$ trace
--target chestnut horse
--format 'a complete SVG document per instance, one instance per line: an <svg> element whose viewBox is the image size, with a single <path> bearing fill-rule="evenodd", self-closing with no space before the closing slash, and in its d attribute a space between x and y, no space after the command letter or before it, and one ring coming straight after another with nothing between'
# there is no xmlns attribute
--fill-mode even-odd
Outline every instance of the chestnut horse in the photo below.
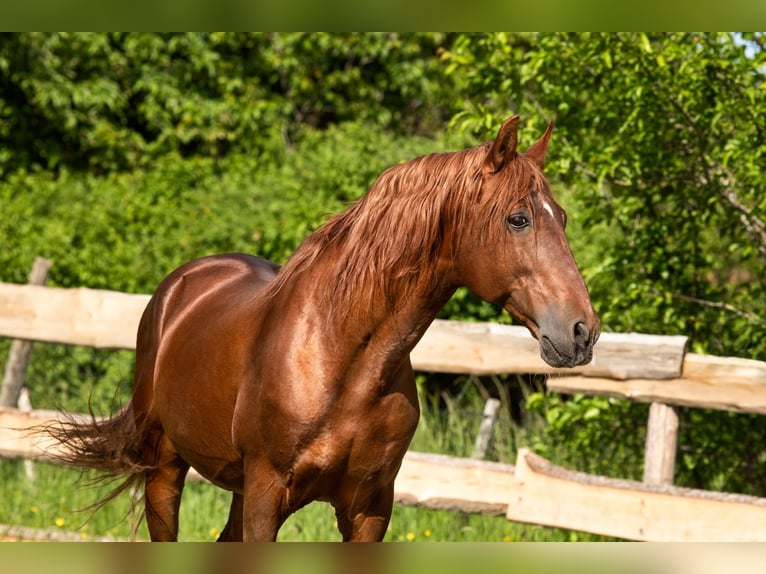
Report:
<svg viewBox="0 0 766 574"><path fill-rule="evenodd" d="M212 255L183 265L163 280L148 304L138 327L134 387L131 401L111 419L62 423L49 431L66 447L68 463L100 469L113 476L126 476L121 489L143 481L145 514L152 540L177 540L180 498L190 465L214 484L233 493L230 514L220 540L273 541L287 516L315 499L332 503L343 540L378 541L384 537L392 511L395 478L419 420L418 398L409 354L437 314L460 285L512 313L539 341L542 358L553 367L570 367L590 362L600 324L565 236L566 215L552 196L542 169L552 127L524 153L517 152L517 115L505 121L494 140L467 150L423 156L387 169L359 201L309 235L283 267L247 254Z"/></svg>

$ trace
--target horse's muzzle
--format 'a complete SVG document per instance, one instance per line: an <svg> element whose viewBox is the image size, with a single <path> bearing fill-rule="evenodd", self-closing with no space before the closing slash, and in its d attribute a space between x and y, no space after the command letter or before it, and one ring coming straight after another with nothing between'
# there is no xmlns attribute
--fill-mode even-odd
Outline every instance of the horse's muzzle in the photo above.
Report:
<svg viewBox="0 0 766 574"><path fill-rule="evenodd" d="M539 339L540 343L541 356L548 365L555 368L569 368L584 365L591 362L593 355L593 348L600 334L598 326L590 330L585 322L578 321L567 336L556 337L542 332Z"/></svg>

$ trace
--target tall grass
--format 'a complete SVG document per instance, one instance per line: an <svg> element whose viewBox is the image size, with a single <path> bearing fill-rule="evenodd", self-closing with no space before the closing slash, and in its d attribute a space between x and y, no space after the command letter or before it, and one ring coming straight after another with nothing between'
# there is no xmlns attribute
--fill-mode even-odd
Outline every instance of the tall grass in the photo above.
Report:
<svg viewBox="0 0 766 574"><path fill-rule="evenodd" d="M87 482L96 475L42 463L34 464L35 479L28 480L22 461L2 460L0 464L0 523L80 533L84 540L104 536L127 540L131 535L130 498L124 495L92 515L84 510L108 491L109 485L90 486ZM522 427L511 421L510 398L499 383L489 389L473 377L463 377L450 392L424 391L425 379L420 381L422 416L412 444L413 450L448 454L461 457L470 456L480 421L485 398L492 392L501 398L502 408L494 429L489 458L513 464L518 447L531 444L546 424L540 415L529 416ZM536 541L601 540L599 536L509 522L506 518L396 506L385 540L391 541ZM179 539L183 541L214 541L225 524L231 495L207 483L187 483L182 501ZM313 503L291 516L280 531L279 541L340 541L332 506L322 503ZM149 539L144 522L138 528L137 539Z"/></svg>

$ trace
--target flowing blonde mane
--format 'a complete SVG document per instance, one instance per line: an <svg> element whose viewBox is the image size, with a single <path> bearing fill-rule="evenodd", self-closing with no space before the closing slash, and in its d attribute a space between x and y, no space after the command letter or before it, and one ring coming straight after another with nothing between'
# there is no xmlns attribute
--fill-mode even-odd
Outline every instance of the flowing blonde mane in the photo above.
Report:
<svg viewBox="0 0 766 574"><path fill-rule="evenodd" d="M498 174L498 184L492 191L483 188L482 166L490 146L490 142L461 151L425 155L392 167L381 174L364 196L345 211L334 216L304 240L280 271L267 290L272 296L292 280L318 263L330 273L323 278L326 284L317 284L328 293L328 305L338 311L347 310L353 305L364 305L377 292L382 292L390 305L407 298L415 284L413 279L433 281L434 260L442 249L446 234L452 238L450 249L455 250L467 226L480 226L481 233L489 233L491 218L505 218L513 207L526 199L531 192L545 187L545 179L539 168L521 153ZM472 221L468 215L478 205L484 215L481 221ZM324 256L331 251L335 260L330 265ZM451 233L445 233L446 225L452 226Z"/></svg>

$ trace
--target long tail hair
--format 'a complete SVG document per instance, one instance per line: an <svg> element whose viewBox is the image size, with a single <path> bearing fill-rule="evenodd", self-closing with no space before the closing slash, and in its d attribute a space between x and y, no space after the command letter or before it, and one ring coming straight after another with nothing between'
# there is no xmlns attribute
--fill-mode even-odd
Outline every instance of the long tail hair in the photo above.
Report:
<svg viewBox="0 0 766 574"><path fill-rule="evenodd" d="M143 489L138 488L145 479L147 473L155 469L156 465L146 464L141 456L147 433L146 425L136 422L131 403L129 403L109 418L98 417L91 411L89 416L60 412L58 420L35 427L31 430L32 434L43 440L53 441L52 447L47 454L57 463L77 467L83 470L92 469L99 471L99 476L91 481L91 485L114 481L120 482L103 498L83 509L91 511L91 515L127 490L132 493L132 503L128 512L132 517L132 533L134 537L143 514L139 511L143 497Z"/></svg>

